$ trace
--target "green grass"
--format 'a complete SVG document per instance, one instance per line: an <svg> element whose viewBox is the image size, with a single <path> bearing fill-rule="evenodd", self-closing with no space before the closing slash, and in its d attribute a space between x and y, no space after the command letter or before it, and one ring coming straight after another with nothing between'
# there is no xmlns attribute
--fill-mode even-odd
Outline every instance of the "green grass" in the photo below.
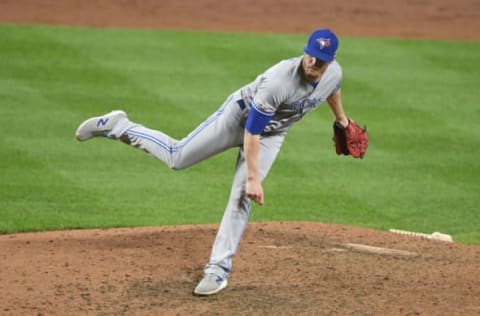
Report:
<svg viewBox="0 0 480 316"><path fill-rule="evenodd" d="M219 223L228 195L237 150L231 150L184 171L173 171L143 153L116 142L97 139L82 144L74 140L73 134L79 123L88 117L119 108L126 110L131 119L181 138L213 112L233 90L254 79L256 75L280 59L301 54L306 36L185 32L0 25L0 233L78 228L209 223ZM344 70L343 97L346 112L359 122L367 124L370 137L370 149L364 160L336 156L331 140L331 116L327 106L323 106L292 129L264 187L266 194L266 206L252 209L251 221L305 220L346 224L382 229L396 228L430 233L436 231L452 234L456 241L480 244L480 182L479 153L480 133L476 127L480 114L478 42L421 41L341 38L338 59Z"/></svg>

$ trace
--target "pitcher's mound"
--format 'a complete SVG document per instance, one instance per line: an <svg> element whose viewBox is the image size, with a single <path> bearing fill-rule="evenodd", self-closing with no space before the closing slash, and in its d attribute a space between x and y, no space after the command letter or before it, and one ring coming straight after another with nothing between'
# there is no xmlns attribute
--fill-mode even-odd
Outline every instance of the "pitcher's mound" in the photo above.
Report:
<svg viewBox="0 0 480 316"><path fill-rule="evenodd" d="M365 229L305 222L286 222L282 223L251 223L246 232L237 255L227 289L212 297L195 297L191 292L202 275L203 265L207 262L218 225L138 228L131 229L85 230L7 235L0 236L0 280L1 315L73 315L84 314L107 315L196 315L200 314L233 315L285 315L290 314L337 315L472 315L480 313L478 301L480 294L480 247L430 240Z"/></svg>

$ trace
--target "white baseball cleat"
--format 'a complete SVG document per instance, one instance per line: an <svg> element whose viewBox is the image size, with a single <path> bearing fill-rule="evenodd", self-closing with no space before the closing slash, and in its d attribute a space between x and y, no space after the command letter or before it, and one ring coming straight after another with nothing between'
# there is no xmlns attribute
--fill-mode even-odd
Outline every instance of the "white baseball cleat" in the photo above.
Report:
<svg viewBox="0 0 480 316"><path fill-rule="evenodd" d="M75 135L78 141L84 141L97 136L107 136L108 134L119 120L127 117L126 113L120 110L116 110L102 116L94 117L88 119L81 124L76 131Z"/></svg>
<svg viewBox="0 0 480 316"><path fill-rule="evenodd" d="M227 284L227 278L218 276L216 274L210 273L209 274L205 274L204 278L203 278L194 290L194 294L203 296L215 294L226 288Z"/></svg>

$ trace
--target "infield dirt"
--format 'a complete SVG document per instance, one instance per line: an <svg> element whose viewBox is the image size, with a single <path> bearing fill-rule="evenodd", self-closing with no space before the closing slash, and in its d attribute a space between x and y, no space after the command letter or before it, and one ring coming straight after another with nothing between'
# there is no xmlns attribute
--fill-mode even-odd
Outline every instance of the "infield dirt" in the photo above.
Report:
<svg viewBox="0 0 480 316"><path fill-rule="evenodd" d="M480 247L429 240L361 228L301 222L279 223L251 223L247 229L234 265L228 289L214 296L204 298L192 296L193 288L201 277L203 267L209 256L217 225L162 227L98 230L84 230L0 235L0 315L311 315L480 315ZM130 27L228 31L306 33L319 26L329 26L341 36L374 36L406 38L480 40L480 2L475 0L344 1L336 2L302 0L190 1L47 0L43 1L5 0L0 2L0 22L78 25L101 27ZM352 243L385 249L385 253L369 251L370 247L351 247Z"/></svg>

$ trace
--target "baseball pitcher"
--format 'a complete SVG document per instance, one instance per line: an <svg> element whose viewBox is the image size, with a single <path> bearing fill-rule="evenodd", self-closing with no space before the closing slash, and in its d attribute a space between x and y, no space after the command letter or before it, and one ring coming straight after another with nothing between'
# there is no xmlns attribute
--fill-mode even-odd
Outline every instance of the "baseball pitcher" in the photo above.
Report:
<svg viewBox="0 0 480 316"><path fill-rule="evenodd" d="M218 153L234 147L239 149L234 177L229 199L213 245L209 262L205 265L203 278L195 288L194 293L198 295L211 295L223 290L227 285L227 278L232 270L232 259L235 255L248 221L252 200L262 206L265 198L262 184L274 162L290 127L326 101L332 111L334 118L333 138L337 154L351 155L356 158L362 158L366 152L368 141L367 132L344 114L340 88L342 76L341 68L335 57L338 45L338 37L329 29L318 29L311 34L305 47L303 55L281 61L260 74L256 79L232 93L220 108L183 139L177 140L160 131L148 128L138 123L130 121L125 112L118 110L85 120L76 130L76 138L81 141L100 136L121 141L143 150L163 162L170 168L180 170L193 165Z"/></svg>

